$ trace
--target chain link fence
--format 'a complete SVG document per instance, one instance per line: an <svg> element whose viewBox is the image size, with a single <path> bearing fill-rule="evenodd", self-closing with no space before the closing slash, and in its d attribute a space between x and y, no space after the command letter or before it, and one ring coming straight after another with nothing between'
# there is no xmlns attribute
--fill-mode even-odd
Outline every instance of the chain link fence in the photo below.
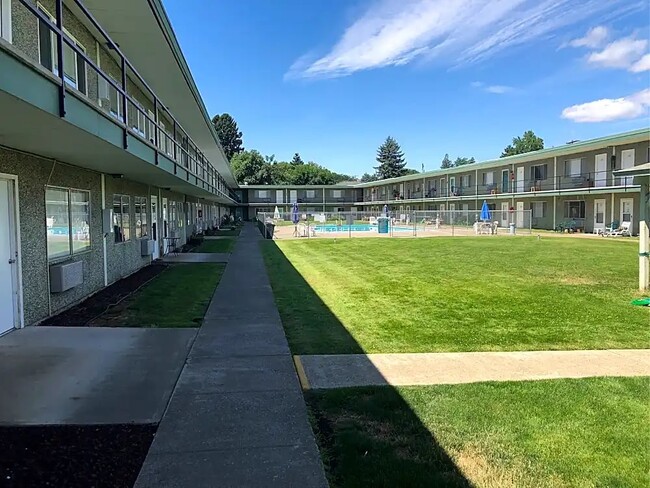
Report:
<svg viewBox="0 0 650 488"><path fill-rule="evenodd" d="M256 214L260 229L266 238L284 239L297 238L412 237L459 236L531 235L532 231L532 210L490 211L490 218L482 220L480 210L447 210L437 211L389 212L386 216L379 212L299 212L295 215L290 212L264 212Z"/></svg>

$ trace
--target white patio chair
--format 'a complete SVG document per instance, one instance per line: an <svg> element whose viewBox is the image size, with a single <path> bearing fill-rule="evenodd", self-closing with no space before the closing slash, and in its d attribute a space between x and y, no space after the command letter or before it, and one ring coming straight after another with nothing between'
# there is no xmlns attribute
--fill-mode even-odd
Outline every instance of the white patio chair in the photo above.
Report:
<svg viewBox="0 0 650 488"><path fill-rule="evenodd" d="M606 236L614 236L612 237L622 236L631 237L631 222L627 221L621 223L620 227L614 230L606 232L602 235Z"/></svg>

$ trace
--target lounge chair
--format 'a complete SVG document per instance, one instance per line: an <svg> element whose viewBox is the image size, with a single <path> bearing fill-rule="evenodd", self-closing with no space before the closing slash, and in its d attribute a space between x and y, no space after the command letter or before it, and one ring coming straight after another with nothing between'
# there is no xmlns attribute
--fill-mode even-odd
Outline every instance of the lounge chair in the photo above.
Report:
<svg viewBox="0 0 650 488"><path fill-rule="evenodd" d="M631 222L622 222L620 226L614 230L608 230L602 235L606 237L613 236L613 237L622 236L631 237Z"/></svg>

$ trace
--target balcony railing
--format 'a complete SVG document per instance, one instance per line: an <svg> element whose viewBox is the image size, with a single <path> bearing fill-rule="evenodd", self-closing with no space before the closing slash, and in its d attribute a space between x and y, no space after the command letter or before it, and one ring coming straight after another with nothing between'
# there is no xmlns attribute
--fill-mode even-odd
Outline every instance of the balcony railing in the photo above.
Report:
<svg viewBox="0 0 650 488"><path fill-rule="evenodd" d="M52 53L35 61L53 73L58 80L59 90L59 116L66 117L66 97L68 93L73 93L86 102L91 104L105 113L124 129L123 145L126 150L128 143L127 134L134 136L155 150L155 164L159 163L159 155L163 155L174 162L174 175L179 166L187 170L187 180L192 176L202 182L200 186L212 193L237 201L222 177L158 97L80 0L72 0L88 21L104 39L111 54L111 60L117 63L121 79L116 80L101 68L70 35L63 24L63 0L54 0L55 12L50 15L39 7L31 4L26 0L18 0L20 5L36 18L40 29L47 29L50 35L43 38L52 45ZM153 104L153 110L145 109L130 91L129 82L144 89L149 103ZM74 73L66 72L69 66L76 67ZM97 100L90 97L91 91L97 94Z"/></svg>

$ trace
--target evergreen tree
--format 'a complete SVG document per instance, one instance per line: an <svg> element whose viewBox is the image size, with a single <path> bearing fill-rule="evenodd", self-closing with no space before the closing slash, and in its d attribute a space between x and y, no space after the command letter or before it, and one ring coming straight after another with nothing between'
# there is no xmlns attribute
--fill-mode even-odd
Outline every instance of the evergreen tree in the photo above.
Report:
<svg viewBox="0 0 650 488"><path fill-rule="evenodd" d="M399 145L395 139L389 136L383 144L378 148L376 160L380 164L375 169L379 179L385 179L403 176L406 172L405 168L406 164L403 153Z"/></svg>
<svg viewBox="0 0 650 488"><path fill-rule="evenodd" d="M453 167L453 164L449 156L449 154L445 154L445 155L441 163L441 168L444 169Z"/></svg>
<svg viewBox="0 0 650 488"><path fill-rule="evenodd" d="M544 148L544 143L543 139L535 135L535 134L532 130L527 131L521 136L513 138L512 144L508 145L501 154L501 157L505 157L540 150Z"/></svg>
<svg viewBox="0 0 650 488"><path fill-rule="evenodd" d="M295 153L291 162L291 164L295 166L301 165L305 164L304 163L299 154L300 153Z"/></svg>
<svg viewBox="0 0 650 488"><path fill-rule="evenodd" d="M213 116L212 122L228 161L230 161L235 154L241 153L244 149L242 143L242 133L238 128L237 124L230 114L224 113L225 114Z"/></svg>

